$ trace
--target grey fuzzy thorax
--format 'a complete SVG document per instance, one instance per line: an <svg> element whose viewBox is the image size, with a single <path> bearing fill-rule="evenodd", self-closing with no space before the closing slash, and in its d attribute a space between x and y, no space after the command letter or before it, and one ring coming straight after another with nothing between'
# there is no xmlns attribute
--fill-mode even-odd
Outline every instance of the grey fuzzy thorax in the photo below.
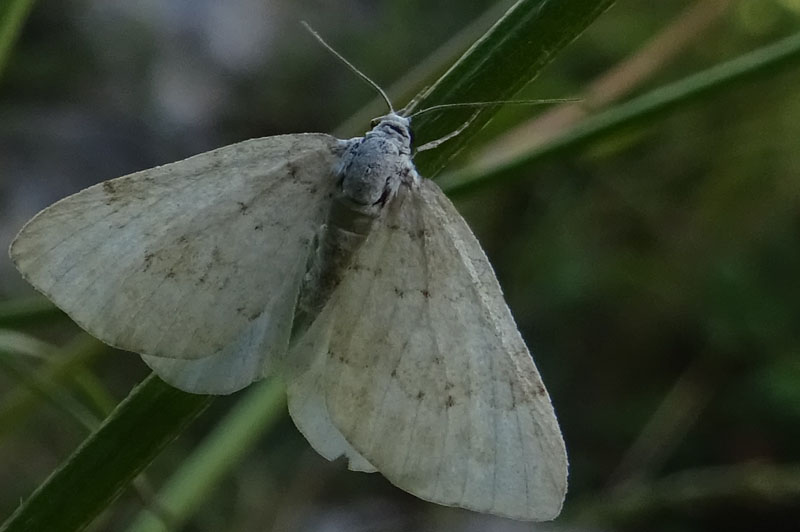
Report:
<svg viewBox="0 0 800 532"><path fill-rule="evenodd" d="M296 337L311 324L322 309L341 280L355 253L368 236L384 208L394 197L400 185L412 186L420 180L411 158L411 136L409 119L392 113L373 121L377 124L364 136L344 141L344 151L340 162L334 172L338 185L326 221L317 234L302 283L299 296L292 336Z"/></svg>

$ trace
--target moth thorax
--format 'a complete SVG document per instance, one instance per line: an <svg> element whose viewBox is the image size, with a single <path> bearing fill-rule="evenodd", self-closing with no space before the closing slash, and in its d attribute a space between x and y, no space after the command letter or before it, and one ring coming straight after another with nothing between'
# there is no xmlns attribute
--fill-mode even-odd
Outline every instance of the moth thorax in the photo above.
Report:
<svg viewBox="0 0 800 532"><path fill-rule="evenodd" d="M401 179L414 167L411 161L411 136L408 120L393 113L378 120L377 125L363 137L351 143L344 155L338 172L341 179L342 194L355 203L367 206L383 203L392 195Z"/></svg>

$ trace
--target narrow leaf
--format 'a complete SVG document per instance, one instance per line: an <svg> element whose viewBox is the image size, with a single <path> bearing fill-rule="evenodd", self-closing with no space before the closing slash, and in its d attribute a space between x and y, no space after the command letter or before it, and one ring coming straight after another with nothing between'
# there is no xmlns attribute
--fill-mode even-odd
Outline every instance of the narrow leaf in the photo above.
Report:
<svg viewBox="0 0 800 532"><path fill-rule="evenodd" d="M451 195L469 192L484 184L495 183L520 175L519 170L537 161L577 149L601 138L611 135L624 128L646 123L673 110L735 87L739 82L772 75L797 63L800 59L800 34L795 34L776 43L762 48L673 83L654 90L585 120L562 135L544 144L533 147L529 152L503 163L487 167L470 167L446 174L439 181L440 186Z"/></svg>
<svg viewBox="0 0 800 532"><path fill-rule="evenodd" d="M135 476L145 468L164 446L177 437L181 432L211 401L211 397L184 393L169 386L152 375L140 384L58 470L54 472L8 520L1 528L0 532L41 532L47 530L71 531L84 529L96 515L115 499Z"/></svg>
<svg viewBox="0 0 800 532"><path fill-rule="evenodd" d="M613 0L520 0L439 79L407 112L447 103L509 100L526 85L533 80L561 49L574 40L603 12L613 4ZM470 109L457 109L420 115L413 123L419 145L440 138L458 129L466 122L471 120L469 127L459 135L435 150L419 153L415 158L416 165L426 177L435 177L452 157L468 144L470 140L497 111L497 107L487 107L476 112Z"/></svg>

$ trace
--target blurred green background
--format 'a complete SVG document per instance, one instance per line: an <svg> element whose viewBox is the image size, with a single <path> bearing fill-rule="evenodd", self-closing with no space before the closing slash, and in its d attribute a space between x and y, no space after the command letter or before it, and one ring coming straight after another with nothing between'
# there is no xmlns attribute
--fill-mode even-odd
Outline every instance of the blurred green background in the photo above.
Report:
<svg viewBox="0 0 800 532"><path fill-rule="evenodd" d="M724 89L710 98L513 172L511 178L453 197L486 249L554 402L570 455L570 489L562 518L541 527L426 504L392 487L378 475L354 474L315 455L285 415L241 456L182 531L597 530L800 530L800 71L796 65ZM5 249L22 224L43 206L91 184L251 137L302 131L333 131L375 95L315 43L297 22L305 19L344 55L385 88L449 49L462 50L503 12L492 1L198 1L44 0L35 3L0 76L0 248ZM86 436L85 424L101 417L149 372L136 356L106 349L85 338L66 317L40 308L3 252L0 267L0 516L6 517ZM799 0L713 0L658 2L627 0L618 3L569 46L520 97L551 98L582 97L590 113L776 41L800 30ZM515 141L534 142L516 126L531 120L537 135L559 135L557 109L516 107L504 110L447 169L467 168ZM234 396L217 400L147 471L147 481L157 488L237 402ZM126 530L142 507L141 488L124 494L93 526L93 530ZM12 352L32 339L31 352L51 354L46 361ZM405 77L411 87L435 80L436 65L419 81Z"/></svg>

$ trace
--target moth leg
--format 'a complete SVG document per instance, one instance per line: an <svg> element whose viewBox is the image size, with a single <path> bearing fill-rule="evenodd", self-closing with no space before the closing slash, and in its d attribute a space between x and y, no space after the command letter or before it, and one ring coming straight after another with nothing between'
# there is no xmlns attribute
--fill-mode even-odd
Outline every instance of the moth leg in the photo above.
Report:
<svg viewBox="0 0 800 532"><path fill-rule="evenodd" d="M445 142L459 135L470 125L480 112L480 110L478 110L473 113L471 117L458 128L454 131L440 138L424 144L416 148L416 152L420 152L430 150L436 148Z"/></svg>

